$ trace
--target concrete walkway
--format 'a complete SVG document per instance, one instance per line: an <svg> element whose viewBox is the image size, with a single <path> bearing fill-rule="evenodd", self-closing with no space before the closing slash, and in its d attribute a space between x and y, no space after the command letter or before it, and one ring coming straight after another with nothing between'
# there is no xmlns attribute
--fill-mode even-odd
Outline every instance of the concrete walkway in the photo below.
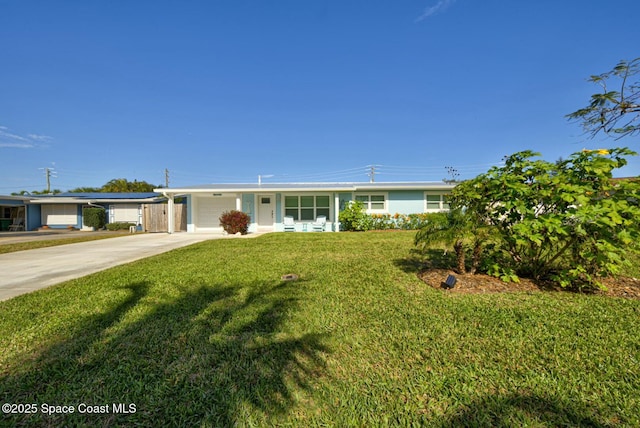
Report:
<svg viewBox="0 0 640 428"><path fill-rule="evenodd" d="M212 239L232 239L237 237L219 234L189 233L146 233L50 247L9 253L0 255L0 301L37 290L55 284L83 276L122 264L165 252L177 248ZM246 235L243 237L251 237L257 235Z"/></svg>

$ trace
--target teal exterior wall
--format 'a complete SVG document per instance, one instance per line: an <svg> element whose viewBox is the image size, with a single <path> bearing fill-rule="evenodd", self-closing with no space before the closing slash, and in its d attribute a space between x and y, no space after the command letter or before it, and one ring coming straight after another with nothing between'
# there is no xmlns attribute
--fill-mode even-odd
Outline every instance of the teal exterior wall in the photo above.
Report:
<svg viewBox="0 0 640 428"><path fill-rule="evenodd" d="M401 190L397 191L392 191L388 192L388 213L393 214L397 213L406 215L410 214L423 213L425 210L424 191L420 190Z"/></svg>
<svg viewBox="0 0 640 428"><path fill-rule="evenodd" d="M42 226L41 221L41 205L27 205L26 210L27 208L27 215L26 230L35 230Z"/></svg>

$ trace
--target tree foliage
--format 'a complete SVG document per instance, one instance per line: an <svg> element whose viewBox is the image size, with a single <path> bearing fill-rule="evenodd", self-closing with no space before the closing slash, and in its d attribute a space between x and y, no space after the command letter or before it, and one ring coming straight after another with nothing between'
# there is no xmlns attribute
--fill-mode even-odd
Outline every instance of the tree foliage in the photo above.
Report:
<svg viewBox="0 0 640 428"><path fill-rule="evenodd" d="M68 191L71 193L97 193L101 192L101 188L99 187L79 187Z"/></svg>
<svg viewBox="0 0 640 428"><path fill-rule="evenodd" d="M103 192L113 192L117 193L132 192L153 192L154 188L159 187L144 181L140 181L134 180L133 182L129 182L127 179L121 178L111 180L104 185L102 187L100 191Z"/></svg>
<svg viewBox="0 0 640 428"><path fill-rule="evenodd" d="M12 192L11 195L16 196L40 195L42 195L59 194L63 192L59 189L53 189L48 191L44 189L40 191L36 190L32 191L22 190L18 192Z"/></svg>
<svg viewBox="0 0 640 428"><path fill-rule="evenodd" d="M599 278L616 274L625 262L625 255L640 236L640 226L637 220L640 216L640 183L635 180L618 181L612 179L612 171L627 164L625 157L636 153L624 148L583 151L571 155L568 159L552 163L533 158L539 154L529 151L519 152L507 157L503 166L491 168L488 172L457 186L453 191L450 200L453 209L462 209L477 224L489 227L499 236L498 243L487 257L489 273L508 277L513 273L538 279L552 278L564 285L580 283L600 285Z"/></svg>
<svg viewBox="0 0 640 428"><path fill-rule="evenodd" d="M589 81L602 87L602 92L592 95L590 104L568 115L569 119L580 121L586 132L594 136L601 131L609 135L619 138L640 133L640 81L637 77L640 73L640 57L630 61L620 61L611 71L590 77ZM615 86L616 90L612 90L610 86Z"/></svg>
<svg viewBox="0 0 640 428"><path fill-rule="evenodd" d="M372 225L372 218L366 214L366 211L364 205L361 201L350 201L346 207L339 214L339 219L341 230L348 231L366 231L371 229Z"/></svg>

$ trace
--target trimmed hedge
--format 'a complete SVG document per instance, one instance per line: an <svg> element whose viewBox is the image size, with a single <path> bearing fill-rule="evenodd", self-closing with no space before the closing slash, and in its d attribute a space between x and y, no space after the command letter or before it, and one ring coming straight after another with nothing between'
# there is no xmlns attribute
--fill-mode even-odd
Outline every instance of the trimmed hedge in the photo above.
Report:
<svg viewBox="0 0 640 428"><path fill-rule="evenodd" d="M96 229L96 230L101 229L105 226L106 222L106 213L103 208L89 207L83 209L83 224L88 227L92 227Z"/></svg>

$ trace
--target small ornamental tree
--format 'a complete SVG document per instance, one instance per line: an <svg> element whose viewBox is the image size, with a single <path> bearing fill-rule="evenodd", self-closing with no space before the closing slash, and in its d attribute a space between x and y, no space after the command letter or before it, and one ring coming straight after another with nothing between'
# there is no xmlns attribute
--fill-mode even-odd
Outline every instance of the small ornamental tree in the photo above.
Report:
<svg viewBox="0 0 640 428"><path fill-rule="evenodd" d="M219 218L220 224L227 233L232 234L240 233L243 235L247 234L250 221L249 215L241 211L232 210L223 213Z"/></svg>
<svg viewBox="0 0 640 428"><path fill-rule="evenodd" d="M450 211L451 212L434 213L430 215L425 226L418 231L414 240L414 244L424 250L425 249L440 245L453 246L456 256L456 271L461 274L466 273L466 261L465 242L466 234L464 230L464 224L460 210Z"/></svg>
<svg viewBox="0 0 640 428"><path fill-rule="evenodd" d="M600 278L616 274L626 262L625 257L628 251L637 251L636 243L640 237L640 182L636 180L612 180L612 171L626 164L625 156L637 154L625 148L616 148L607 150L587 150L573 154L569 159L554 163L531 159L538 155L530 151L519 152L505 158L504 166L491 168L488 172L457 186L451 194L451 207L465 210L477 223L490 226L498 235L498 244L488 258L498 262L501 266L490 266L490 273L509 278L514 274L538 279L549 278L557 280L562 286L587 284L602 286Z"/></svg>
<svg viewBox="0 0 640 428"><path fill-rule="evenodd" d="M475 222L471 214L459 208L455 208L447 212L429 213L426 222L415 235L414 244L423 251L432 248L442 246L453 247L456 257L456 271L461 274L466 273L467 252L471 254L471 262L470 273L476 273L481 262L481 258L485 246L492 242L491 227Z"/></svg>
<svg viewBox="0 0 640 428"><path fill-rule="evenodd" d="M106 214L103 208L92 207L88 207L83 209L83 224L88 227L92 227L96 229L96 230L101 229L105 226L106 222Z"/></svg>

